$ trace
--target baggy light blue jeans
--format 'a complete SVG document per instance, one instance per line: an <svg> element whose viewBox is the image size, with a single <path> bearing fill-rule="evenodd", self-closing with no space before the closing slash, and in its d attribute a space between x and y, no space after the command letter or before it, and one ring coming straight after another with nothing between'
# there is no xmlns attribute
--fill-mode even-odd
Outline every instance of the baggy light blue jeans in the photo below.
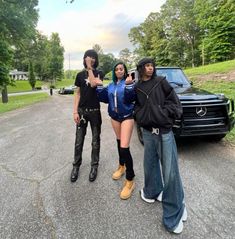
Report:
<svg viewBox="0 0 235 239"><path fill-rule="evenodd" d="M185 205L184 202L184 193L178 166L178 158L177 149L173 133L171 130L169 133L156 135L151 132L144 129L143 131L144 151L144 193L147 198L152 199L156 199L162 190L163 192L162 202L163 210L163 223L168 231L172 231L176 228L180 221L182 217L184 210Z"/></svg>

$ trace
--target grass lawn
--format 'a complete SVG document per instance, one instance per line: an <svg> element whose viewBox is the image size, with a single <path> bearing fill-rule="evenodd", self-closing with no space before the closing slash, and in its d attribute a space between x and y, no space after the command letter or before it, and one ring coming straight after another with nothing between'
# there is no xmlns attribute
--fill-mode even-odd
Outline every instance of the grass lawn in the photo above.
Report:
<svg viewBox="0 0 235 239"><path fill-rule="evenodd" d="M212 74L213 73L226 73L230 71L235 69L235 60L231 60L229 61L228 61L217 63L212 64L198 67L187 69L184 70L185 74L188 75L192 76L195 75Z"/></svg>
<svg viewBox="0 0 235 239"><path fill-rule="evenodd" d="M9 93L14 93L26 91L31 91L32 89L28 81L26 80L17 80L19 81L15 81L15 85L13 86L7 86L8 92ZM36 87L41 87L43 84L43 82L39 81L38 82L37 80L35 88Z"/></svg>
<svg viewBox="0 0 235 239"><path fill-rule="evenodd" d="M35 94L31 94L14 96L9 96L8 101L8 103L4 103L0 102L0 114L5 112L10 111L27 106L28 105L34 104L34 103L46 100L50 97L47 93L39 93Z"/></svg>
<svg viewBox="0 0 235 239"><path fill-rule="evenodd" d="M56 84L56 88L60 88L72 85L74 85L75 79L64 79L60 81L57 81Z"/></svg>

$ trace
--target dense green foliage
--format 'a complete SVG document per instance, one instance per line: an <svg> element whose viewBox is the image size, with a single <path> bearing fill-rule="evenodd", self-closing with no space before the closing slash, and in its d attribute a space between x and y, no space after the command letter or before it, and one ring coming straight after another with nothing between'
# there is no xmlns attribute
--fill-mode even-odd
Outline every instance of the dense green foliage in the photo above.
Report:
<svg viewBox="0 0 235 239"><path fill-rule="evenodd" d="M38 18L38 13L36 7L38 4L38 0L26 0L16 1L4 0L0 0L0 37L1 45L5 45L6 49L5 51L3 46L0 49L0 56L4 55L5 56L7 55L8 60L4 61L4 64L1 63L1 67L5 69L5 74L8 74L11 67L11 60L10 62L11 55L10 51L13 51L13 45L15 49L24 49L25 45L26 45L34 38L36 31L36 26ZM1 89L10 83L8 77L4 76L6 77L1 77L0 84ZM8 51L8 53L5 52Z"/></svg>
<svg viewBox="0 0 235 239"><path fill-rule="evenodd" d="M149 56L154 58L158 65L175 65L185 67L191 67L227 60L234 59L235 55L235 0L211 0L207 1L201 0L167 0L159 13L150 13L146 20L138 26L131 29L129 36L130 40L135 46L136 61L145 56Z"/></svg>
<svg viewBox="0 0 235 239"><path fill-rule="evenodd" d="M51 39L50 39L49 43L49 47L48 66L48 75L49 79L53 80L54 83L57 80L61 80L63 76L63 64L64 58L63 53L64 55L64 49L61 45L60 40L58 33L52 33Z"/></svg>
<svg viewBox="0 0 235 239"><path fill-rule="evenodd" d="M49 80L52 82L59 80L63 77L63 67L64 55L63 57L64 50L61 45L59 35L56 33L52 33L50 39L36 31L36 27L38 19L38 0L23 0L19 1L11 0L0 0L0 79L0 91L2 91L3 100L7 98L7 85L13 84L13 80L9 79L9 71L15 69L25 71L30 71L30 83L33 89L35 85L35 79L45 80ZM34 77L32 74L32 68L35 75Z"/></svg>
<svg viewBox="0 0 235 239"><path fill-rule="evenodd" d="M112 71L114 66L117 62L121 62L125 63L128 69L132 68L130 67L135 67L134 58L134 56L132 52L127 48L124 49L119 52L119 57L117 58L111 53L104 54L103 51L103 50L100 45L96 44L93 47L94 50L98 53L99 59L99 66L98 68L103 71L104 75L110 77L110 72ZM108 74L109 72L109 75L106 74Z"/></svg>

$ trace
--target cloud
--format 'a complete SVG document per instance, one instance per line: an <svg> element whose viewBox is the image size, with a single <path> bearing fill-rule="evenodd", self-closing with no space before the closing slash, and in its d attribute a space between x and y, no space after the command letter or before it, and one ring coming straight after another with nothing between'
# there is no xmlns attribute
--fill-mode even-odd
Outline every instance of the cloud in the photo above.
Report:
<svg viewBox="0 0 235 239"><path fill-rule="evenodd" d="M132 45L129 40L128 35L131 28L137 26L142 22L143 22L150 12L154 12L159 11L160 7L165 1L147 0L144 3L139 1L131 0L108 0L99 2L104 2L106 3L98 8L86 7L81 11L78 9L69 9L62 11L55 17L51 20L45 19L40 19L38 26L38 29L48 36L53 32L58 32L61 40L61 42L65 49L65 69L68 69L68 56L70 56L70 69L78 69L82 67L82 57L85 50L92 48L93 45L98 44L100 45L105 53L112 53L117 57L120 51L125 48L131 49ZM80 61L75 55L75 54L80 57Z"/></svg>

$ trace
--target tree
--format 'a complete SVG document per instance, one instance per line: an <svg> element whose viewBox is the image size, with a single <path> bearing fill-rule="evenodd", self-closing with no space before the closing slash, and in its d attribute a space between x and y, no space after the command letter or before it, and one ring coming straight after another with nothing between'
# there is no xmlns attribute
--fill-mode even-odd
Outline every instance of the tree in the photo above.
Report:
<svg viewBox="0 0 235 239"><path fill-rule="evenodd" d="M96 44L93 47L93 51L94 49L97 53L99 58L99 69L101 69L104 74L104 75L112 70L113 66L117 61L117 60L112 53L104 54L103 51L102 47L100 45Z"/></svg>
<svg viewBox="0 0 235 239"><path fill-rule="evenodd" d="M61 79L63 76L63 72L64 52L64 48L62 47L58 33L52 33L51 38L49 41L49 46L48 51L49 49L48 56L48 76L51 81L52 81L54 85L56 80L61 80Z"/></svg>
<svg viewBox="0 0 235 239"><path fill-rule="evenodd" d="M195 65L196 48L197 49L196 45L197 41L196 41L198 30L193 12L194 6L194 0L169 0L162 6L161 13L161 17L163 21L163 27L167 40L168 57L169 57L170 64L182 66L190 65L193 66Z"/></svg>
<svg viewBox="0 0 235 239"><path fill-rule="evenodd" d="M103 54L99 55L99 67L102 71L104 74L104 75L111 71L113 68L113 67L118 60L115 58L113 54L109 53L107 54Z"/></svg>
<svg viewBox="0 0 235 239"><path fill-rule="evenodd" d="M91 48L96 51L98 55L101 54L103 54L103 50L100 45L96 44Z"/></svg>
<svg viewBox="0 0 235 239"><path fill-rule="evenodd" d="M235 0L225 0L221 1L213 0L207 1L197 0L195 8L196 12L197 21L202 31L202 35L200 43L201 55L203 59L203 62L207 63L227 60L234 59L235 55L235 14L234 16L235 8Z"/></svg>
<svg viewBox="0 0 235 239"><path fill-rule="evenodd" d="M33 39L35 35L36 30L36 26L38 18L38 12L36 8L38 4L38 0L23 0L19 1L13 0L0 0L0 34L1 44L5 45L9 51L10 47L20 48L24 48L24 41L29 41ZM11 66L11 61L4 61L4 65L2 68L5 76L9 74L9 70ZM5 90L1 92L6 95L6 86L11 83L7 77L1 77L1 86L3 86ZM0 55L5 55L3 48L0 48ZM5 96L2 97L5 98Z"/></svg>
<svg viewBox="0 0 235 239"><path fill-rule="evenodd" d="M6 41L2 40L0 40L0 89L2 92L2 101L3 103L7 103L8 101L7 89L7 85L11 83L11 79L9 77L9 66L11 65L12 57L12 51L9 45Z"/></svg>
<svg viewBox="0 0 235 239"><path fill-rule="evenodd" d="M136 54L135 61L136 62L141 58L147 56L151 57L156 60L157 63L161 65L167 65L168 63L168 58L167 43L167 39L163 26L163 21L160 13L150 13L146 20L137 27L132 28L128 36L133 44L137 47L134 51L135 56Z"/></svg>
<svg viewBox="0 0 235 239"><path fill-rule="evenodd" d="M160 13L150 13L146 20L138 26L131 29L128 36L135 47L134 53L140 58L144 56L149 56L155 59L157 64L166 65L176 65L184 67L191 66L196 66L201 64L232 59L235 57L235 0L212 0L208 1L198 0L167 0L165 4L161 8ZM201 51L201 60L200 58Z"/></svg>
<svg viewBox="0 0 235 239"><path fill-rule="evenodd" d="M133 60L133 55L131 51L127 48L124 49L119 52L119 59L124 62L127 66L129 68L133 67L132 66Z"/></svg>
<svg viewBox="0 0 235 239"><path fill-rule="evenodd" d="M35 76L32 62L30 60L29 67L29 78L28 79L30 84L32 88L33 91L35 89L36 81L36 80Z"/></svg>
<svg viewBox="0 0 235 239"><path fill-rule="evenodd" d="M40 80L46 80L48 76L48 57L49 45L49 41L46 36L43 35L39 33L37 33L36 38L36 40L33 45L34 51L34 55L32 61L33 61L34 69L35 73Z"/></svg>

